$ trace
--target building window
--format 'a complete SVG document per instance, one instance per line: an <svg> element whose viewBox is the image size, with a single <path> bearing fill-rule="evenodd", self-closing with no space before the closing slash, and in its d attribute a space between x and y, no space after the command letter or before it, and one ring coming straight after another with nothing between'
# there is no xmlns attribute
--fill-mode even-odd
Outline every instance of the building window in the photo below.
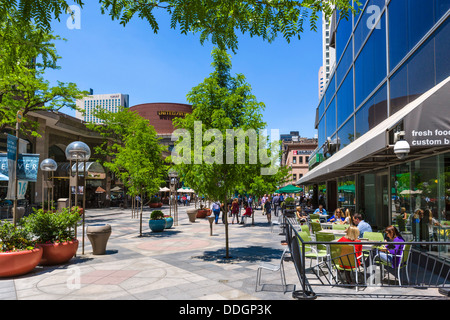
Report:
<svg viewBox="0 0 450 320"><path fill-rule="evenodd" d="M302 164L303 162L303 158L301 155L299 158L299 164Z"/></svg>
<svg viewBox="0 0 450 320"><path fill-rule="evenodd" d="M384 79L386 78L387 72L386 67L387 63L386 58L386 29L385 16L383 15L380 21L380 29L375 28L369 38L355 62L355 98L356 96L355 106L358 107L371 93L380 83Z"/></svg>
<svg viewBox="0 0 450 320"><path fill-rule="evenodd" d="M293 174L293 181L296 181L297 179L297 174Z"/></svg>
<svg viewBox="0 0 450 320"><path fill-rule="evenodd" d="M293 158L292 163L295 164L296 164L296 159L298 158L294 157Z"/></svg>
<svg viewBox="0 0 450 320"><path fill-rule="evenodd" d="M357 111L356 116L356 138L358 138L373 128L381 122L387 118L387 88L386 84L378 90L369 100L364 106Z"/></svg>
<svg viewBox="0 0 450 320"><path fill-rule="evenodd" d="M305 158L305 162L308 163L309 161L309 156L306 156Z"/></svg>

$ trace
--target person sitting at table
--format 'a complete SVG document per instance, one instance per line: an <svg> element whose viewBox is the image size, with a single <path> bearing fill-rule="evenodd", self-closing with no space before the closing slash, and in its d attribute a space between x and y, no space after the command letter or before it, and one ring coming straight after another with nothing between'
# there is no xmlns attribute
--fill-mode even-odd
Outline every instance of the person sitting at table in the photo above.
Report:
<svg viewBox="0 0 450 320"><path fill-rule="evenodd" d="M368 223L364 221L362 215L359 213L355 213L352 218L353 224L359 228L360 233L359 237L362 238L364 234L364 232L372 232L372 228L371 227Z"/></svg>
<svg viewBox="0 0 450 320"><path fill-rule="evenodd" d="M312 213L314 214L327 215L327 213L325 209L324 209L322 204L318 205L320 206Z"/></svg>
<svg viewBox="0 0 450 320"><path fill-rule="evenodd" d="M359 229L355 226L349 226L346 230L346 235L338 240L338 242L356 242L361 243L361 242L358 238L360 233ZM354 245L355 249L355 253L357 258L357 263L359 267L360 264L360 259L362 255L362 244L357 244L359 245Z"/></svg>
<svg viewBox="0 0 450 320"><path fill-rule="evenodd" d="M351 217L352 215L349 208L347 208L344 215L344 222L343 220L342 224L348 224L348 225L352 224L352 219Z"/></svg>
<svg viewBox="0 0 450 320"><path fill-rule="evenodd" d="M386 249L377 249L378 252L377 255L379 259L392 265L393 268L395 268L399 265L402 252L403 252L404 245L400 244L392 244L386 246ZM387 238L385 241L397 243L400 242L406 242L403 238L396 227L391 225L386 228L385 231Z"/></svg>
<svg viewBox="0 0 450 320"><path fill-rule="evenodd" d="M299 223L302 223L307 221L307 216L304 211L303 212L300 206L299 206L297 207L296 208L296 216Z"/></svg>
<svg viewBox="0 0 450 320"><path fill-rule="evenodd" d="M345 217L344 219L343 214L340 208L338 208L334 211L334 215L327 220L327 222L330 222L341 223L345 221Z"/></svg>

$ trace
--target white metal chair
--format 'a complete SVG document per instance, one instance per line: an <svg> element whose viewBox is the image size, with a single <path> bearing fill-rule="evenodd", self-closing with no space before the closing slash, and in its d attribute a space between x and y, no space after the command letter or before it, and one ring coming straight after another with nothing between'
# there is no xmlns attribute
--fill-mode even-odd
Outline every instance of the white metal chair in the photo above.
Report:
<svg viewBox="0 0 450 320"><path fill-rule="evenodd" d="M288 253L288 249L285 249L281 257L280 262L278 265L276 265L268 263L264 263L259 266L257 270L257 274L255 291L258 291L258 286L261 286L260 279L261 281L261 273L263 269L269 271L276 272L280 271L281 277L281 282L284 289L283 293L285 293L287 289L286 279L285 276L284 265L283 263L285 255Z"/></svg>

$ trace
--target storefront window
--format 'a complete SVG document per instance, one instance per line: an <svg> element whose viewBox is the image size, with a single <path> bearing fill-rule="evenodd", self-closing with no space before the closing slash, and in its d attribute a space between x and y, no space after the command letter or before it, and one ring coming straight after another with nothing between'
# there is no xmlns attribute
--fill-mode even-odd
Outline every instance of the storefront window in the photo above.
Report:
<svg viewBox="0 0 450 320"><path fill-rule="evenodd" d="M391 168L391 199L393 223L399 227L407 240L412 241L448 241L450 237L450 229L448 225L450 218L450 153L440 155L436 156L414 161L396 166ZM431 252L437 252L447 254L445 246L427 246ZM399 215L407 218L403 221L400 220Z"/></svg>
<svg viewBox="0 0 450 320"><path fill-rule="evenodd" d="M355 176L347 176L338 180L338 206L344 210L348 208L353 214L355 211L356 197L356 193Z"/></svg>

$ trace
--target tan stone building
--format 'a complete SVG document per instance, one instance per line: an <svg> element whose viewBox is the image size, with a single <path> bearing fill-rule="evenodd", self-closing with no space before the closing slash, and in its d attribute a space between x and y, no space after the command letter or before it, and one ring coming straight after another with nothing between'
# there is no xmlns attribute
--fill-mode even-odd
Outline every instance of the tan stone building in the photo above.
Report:
<svg viewBox="0 0 450 320"><path fill-rule="evenodd" d="M283 151L281 161L281 165L291 167L291 183L293 184L299 179L305 175L309 170L308 161L309 163L309 158L312 153L317 147L318 143L316 138L305 138L294 134L298 132L294 132L293 131L294 135L289 135L292 137L286 138L281 135L282 141L282 149Z"/></svg>

